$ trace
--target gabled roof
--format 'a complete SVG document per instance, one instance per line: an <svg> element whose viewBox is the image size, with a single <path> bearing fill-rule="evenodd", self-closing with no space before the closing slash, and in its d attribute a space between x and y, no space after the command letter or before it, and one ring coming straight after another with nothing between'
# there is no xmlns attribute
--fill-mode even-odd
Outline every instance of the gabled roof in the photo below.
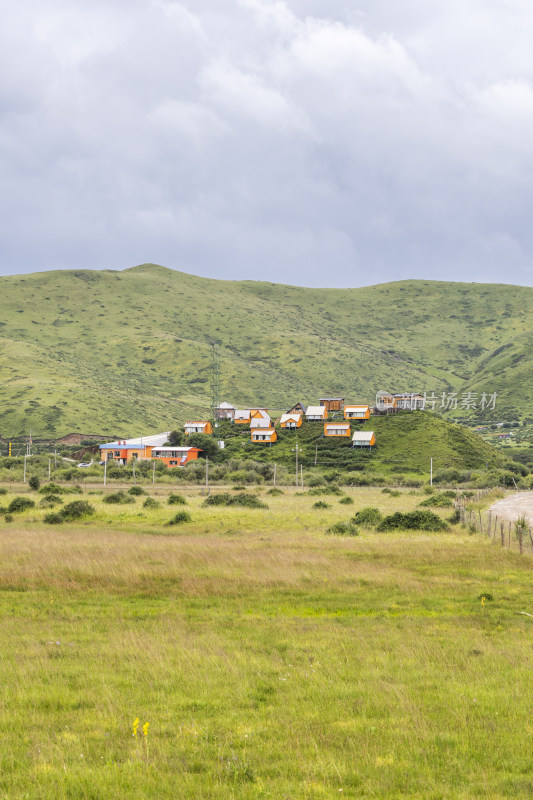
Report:
<svg viewBox="0 0 533 800"><path fill-rule="evenodd" d="M286 412L288 414L292 412L295 407L299 406L301 407L304 414L306 413L306 406L301 402L297 402L292 406L290 410Z"/></svg>
<svg viewBox="0 0 533 800"><path fill-rule="evenodd" d="M184 427L193 426L199 427L202 426L204 427L209 424L207 421L189 421L185 423L184 422Z"/></svg>
<svg viewBox="0 0 533 800"><path fill-rule="evenodd" d="M225 401L215 408L222 410L236 410L236 407Z"/></svg>
<svg viewBox="0 0 533 800"><path fill-rule="evenodd" d="M329 422L325 422L325 428L346 429L350 429L350 424L346 422L338 422L333 421Z"/></svg>
<svg viewBox="0 0 533 800"><path fill-rule="evenodd" d="M167 432L154 435L144 436L133 439L125 440L120 440L100 445L100 449L139 449L146 446L153 446L157 447L165 444L169 437L171 432L167 430Z"/></svg>
<svg viewBox="0 0 533 800"><path fill-rule="evenodd" d="M353 434L352 441L365 441L370 442L374 435L374 431L358 431Z"/></svg>
<svg viewBox="0 0 533 800"><path fill-rule="evenodd" d="M243 410L235 410L235 419L249 419L250 417L250 410L245 409Z"/></svg>
<svg viewBox="0 0 533 800"><path fill-rule="evenodd" d="M324 406L309 406L306 412L306 416L323 416L325 411L326 410Z"/></svg>
<svg viewBox="0 0 533 800"><path fill-rule="evenodd" d="M366 404L359 404L357 405L346 405L344 406L344 410L366 410L370 407Z"/></svg>
<svg viewBox="0 0 533 800"><path fill-rule="evenodd" d="M286 413L281 416L280 420L280 424L290 421L298 422L301 416L301 415L296 413L290 414L291 413Z"/></svg>
<svg viewBox="0 0 533 800"><path fill-rule="evenodd" d="M323 398L319 398L319 402L326 401L342 401L345 399L341 397L325 397Z"/></svg>

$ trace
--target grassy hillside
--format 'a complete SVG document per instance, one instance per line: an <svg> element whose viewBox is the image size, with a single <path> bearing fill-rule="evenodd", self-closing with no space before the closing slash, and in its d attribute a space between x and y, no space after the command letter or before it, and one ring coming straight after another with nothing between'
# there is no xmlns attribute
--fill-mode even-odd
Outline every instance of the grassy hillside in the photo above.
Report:
<svg viewBox="0 0 533 800"><path fill-rule="evenodd" d="M220 430L220 435L226 440L226 451L232 455L293 466L295 462L294 448L297 441L299 449L299 462L305 467L312 467L316 459L317 466L359 470L368 468L384 473L393 471L429 473L431 457L435 471L452 468L463 469L505 468L510 462L504 454L464 427L447 421L429 412L413 412L403 412L393 416L374 417L363 423L351 422L352 430L374 430L376 434L376 445L371 451L351 448L351 439L323 438L323 423L304 423L298 431L286 431L277 426L279 441L272 446L250 442L250 429L225 423Z"/></svg>
<svg viewBox="0 0 533 800"><path fill-rule="evenodd" d="M192 416L205 415L209 405L209 341L220 341L222 397L242 405L263 403L280 412L299 400L311 403L323 394L340 394L349 400L372 400L378 388L403 391L498 393L497 406L484 417L519 418L528 415L533 405L532 363L533 289L511 286L408 281L350 290L309 289L258 282L233 282L202 279L153 265L144 265L123 271L69 271L0 278L3 308L0 326L0 435L7 437L28 431L53 438L72 431L124 435L170 428Z"/></svg>

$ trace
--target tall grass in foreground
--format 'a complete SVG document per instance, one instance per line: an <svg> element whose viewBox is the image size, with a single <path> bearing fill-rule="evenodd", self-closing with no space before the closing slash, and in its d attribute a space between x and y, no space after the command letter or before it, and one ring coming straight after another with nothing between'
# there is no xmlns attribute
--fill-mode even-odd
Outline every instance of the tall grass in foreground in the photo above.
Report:
<svg viewBox="0 0 533 800"><path fill-rule="evenodd" d="M105 506L97 495L89 498L97 510L93 521L53 528L41 523L41 510L32 510L3 529L0 536L0 612L2 616L0 730L0 798L22 798L236 798L503 798L530 797L533 790L531 735L531 619L515 612L533 610L533 576L530 559L501 549L482 536L464 534L457 526L447 533L374 533L362 528L359 537L325 536L326 525L373 505L388 513L413 510L421 498L407 494L391 498L365 489L352 494L354 506L313 510L314 497L268 497L269 510L201 507L202 497L186 497L192 521L169 534L163 523L177 512L173 507Z"/></svg>

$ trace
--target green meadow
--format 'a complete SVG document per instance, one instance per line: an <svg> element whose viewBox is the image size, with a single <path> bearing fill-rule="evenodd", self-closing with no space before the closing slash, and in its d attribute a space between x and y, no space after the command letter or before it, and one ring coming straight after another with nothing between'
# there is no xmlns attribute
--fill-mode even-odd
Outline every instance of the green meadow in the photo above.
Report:
<svg viewBox="0 0 533 800"><path fill-rule="evenodd" d="M383 533L360 526L356 536L330 535L326 529L369 505L387 513L415 510L428 495L410 489L392 494L375 488L347 488L343 495L312 495L285 488L277 495L264 488L248 492L268 508L206 506L199 488L179 487L186 504L168 505L169 487L154 486L128 504L106 504L103 499L117 488L86 487L83 495L65 495L56 510L73 500L88 500L94 512L74 523L46 524L39 494L14 485L0 500L6 509L15 495L33 499L37 506L0 520L1 699L0 704L0 797L81 800L118 798L206 800L360 798L489 799L530 797L533 791L532 718L532 619L518 612L533 612L532 556L502 549L490 539L452 524L443 532L399 531ZM182 510L191 520L171 527L167 523ZM439 508L434 510L445 519L453 509ZM148 494L159 505L144 507Z"/></svg>

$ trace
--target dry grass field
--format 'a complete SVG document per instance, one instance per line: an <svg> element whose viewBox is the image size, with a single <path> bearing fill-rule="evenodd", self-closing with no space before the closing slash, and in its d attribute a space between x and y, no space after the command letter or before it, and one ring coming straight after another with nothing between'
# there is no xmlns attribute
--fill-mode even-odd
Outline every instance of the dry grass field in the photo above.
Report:
<svg viewBox="0 0 533 800"><path fill-rule="evenodd" d="M489 799L530 797L533 793L532 718L533 619L517 612L533 612L533 561L454 525L445 533L359 531L357 536L325 535L328 525L370 505L387 513L414 509L424 497L407 491L394 498L375 489L348 489L353 505L342 505L336 497L259 494L269 509L206 507L195 489L186 494L187 506L167 506L165 489L148 490L162 505L145 510L142 496L130 505L105 505L101 494L85 494L96 514L75 524L44 525L45 509L31 509L0 525L0 608L3 620L0 647L0 798L107 800L111 798L213 800L359 798ZM191 514L191 522L170 527L165 523L182 507ZM316 500L324 500L330 508L313 509Z"/></svg>

